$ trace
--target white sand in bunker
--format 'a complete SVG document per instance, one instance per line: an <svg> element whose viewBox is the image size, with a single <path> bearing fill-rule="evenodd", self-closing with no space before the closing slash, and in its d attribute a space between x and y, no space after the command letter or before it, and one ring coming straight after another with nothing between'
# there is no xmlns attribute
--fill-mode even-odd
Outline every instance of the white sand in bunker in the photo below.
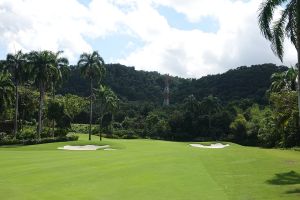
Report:
<svg viewBox="0 0 300 200"><path fill-rule="evenodd" d="M58 147L58 149L65 150L83 151L90 151L99 149L108 150L116 150L109 147L111 146L107 145L99 146L95 145L91 145L77 146L65 145L67 146L62 147Z"/></svg>
<svg viewBox="0 0 300 200"><path fill-rule="evenodd" d="M230 146L229 144L225 144L225 145L220 143L216 143L216 144L207 145L197 144L189 144L190 146L200 148L208 148L217 149L224 148Z"/></svg>

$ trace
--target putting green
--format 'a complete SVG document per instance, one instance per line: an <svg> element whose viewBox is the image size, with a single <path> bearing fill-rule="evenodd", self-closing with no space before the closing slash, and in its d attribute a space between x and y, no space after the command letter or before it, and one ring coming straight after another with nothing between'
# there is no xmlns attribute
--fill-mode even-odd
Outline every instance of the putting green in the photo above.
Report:
<svg viewBox="0 0 300 200"><path fill-rule="evenodd" d="M80 141L19 147L0 147L0 200L7 200L76 200L80 199L85 200L164 200L168 199L175 200L179 199L186 200L217 200L232 200L300 199L300 151L264 149L249 147L244 147L233 144L223 149L204 149L191 147L186 143L146 140L112 140L106 139L102 142L97 142L98 138L94 137L92 143L86 141L87 135L80 135ZM73 151L57 150L58 147L71 144L76 145L92 144L101 145L108 145L118 150L114 151Z"/></svg>

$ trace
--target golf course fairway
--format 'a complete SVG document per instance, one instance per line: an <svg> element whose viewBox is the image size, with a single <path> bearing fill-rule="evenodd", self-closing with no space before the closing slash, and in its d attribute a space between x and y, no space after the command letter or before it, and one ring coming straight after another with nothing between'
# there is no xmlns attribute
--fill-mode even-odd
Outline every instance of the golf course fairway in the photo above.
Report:
<svg viewBox="0 0 300 200"><path fill-rule="evenodd" d="M204 149L192 147L188 143L148 140L121 140L105 139L100 143L98 137L94 137L92 142L87 141L87 135L80 135L79 141L14 147L0 147L0 200L107 200L200 200L264 200L268 199L273 200L279 199L294 200L300 200L300 152L292 150L264 149L252 147L245 147L234 144L222 149ZM111 151L98 150L94 151L79 151L57 150L65 145L83 145L85 144L108 145L117 150Z"/></svg>

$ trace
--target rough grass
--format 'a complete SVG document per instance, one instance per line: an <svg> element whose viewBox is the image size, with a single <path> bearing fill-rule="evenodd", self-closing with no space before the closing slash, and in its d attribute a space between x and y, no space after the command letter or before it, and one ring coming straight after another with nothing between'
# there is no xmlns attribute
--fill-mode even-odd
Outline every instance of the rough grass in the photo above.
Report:
<svg viewBox="0 0 300 200"><path fill-rule="evenodd" d="M87 135L81 135L80 140L76 142L57 143L28 146L0 148L0 199L11 200L53 200L68 199L97 200L101 199L106 200L153 200L178 199L189 200L210 199L233 200L300 199L300 151L265 149L238 146L234 144L224 149L209 149L193 148L184 143L148 140L111 140L105 139L100 143L98 137L94 137L92 142L87 141ZM101 145L108 144L117 149L116 151L105 151L101 150L85 152L57 150L56 148L68 144L97 144Z"/></svg>

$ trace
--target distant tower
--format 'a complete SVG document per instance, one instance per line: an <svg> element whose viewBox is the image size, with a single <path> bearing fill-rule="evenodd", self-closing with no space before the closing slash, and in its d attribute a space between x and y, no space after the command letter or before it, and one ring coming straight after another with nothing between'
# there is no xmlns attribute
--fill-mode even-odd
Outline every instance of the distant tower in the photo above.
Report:
<svg viewBox="0 0 300 200"><path fill-rule="evenodd" d="M163 92L164 96L164 100L163 105L165 106L169 106L170 102L169 104L170 100L170 96L169 83L170 77L167 73L165 76L165 87Z"/></svg>

